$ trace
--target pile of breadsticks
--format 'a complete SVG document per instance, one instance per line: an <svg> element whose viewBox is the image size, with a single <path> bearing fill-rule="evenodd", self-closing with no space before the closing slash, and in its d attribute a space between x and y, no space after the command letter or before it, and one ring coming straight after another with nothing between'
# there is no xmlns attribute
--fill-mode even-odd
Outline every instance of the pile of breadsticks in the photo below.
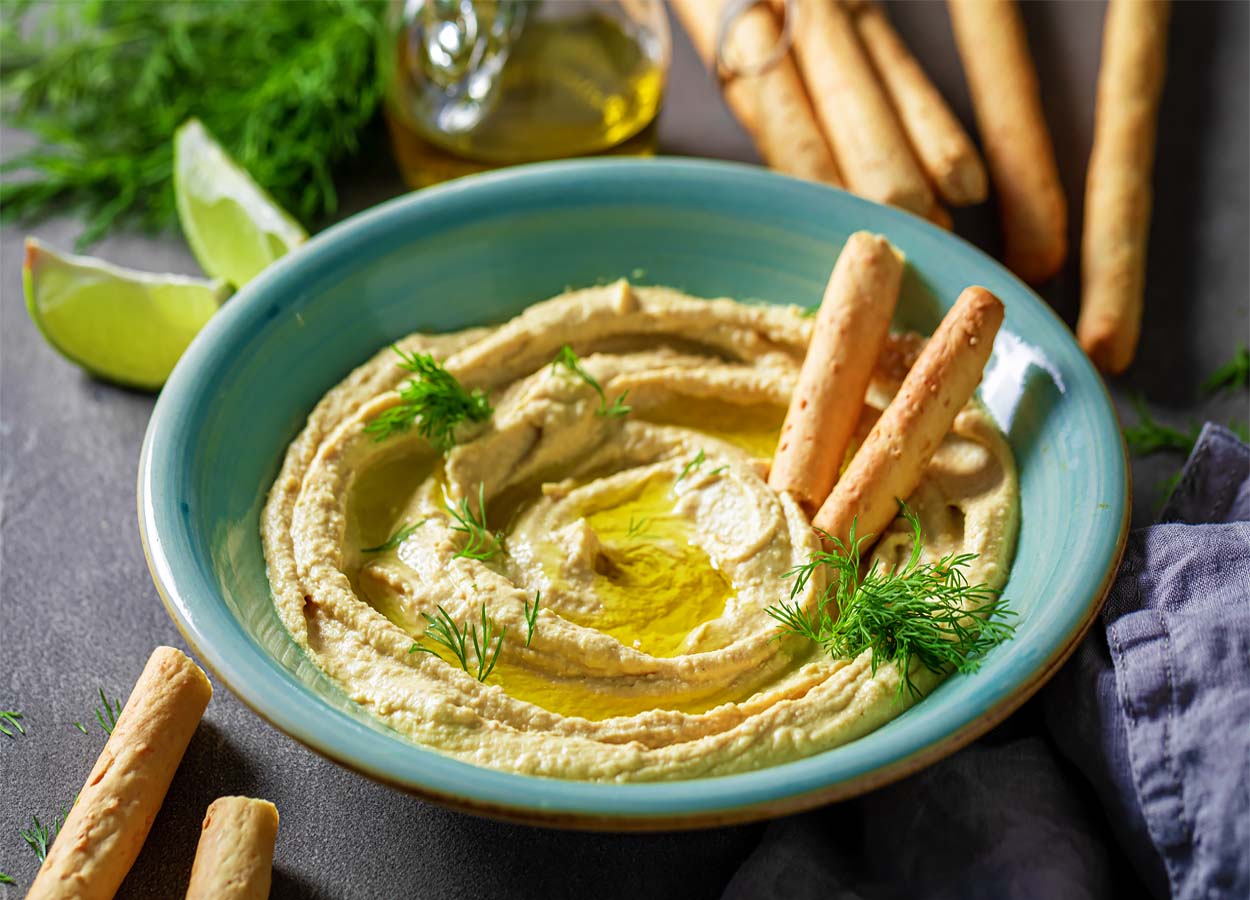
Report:
<svg viewBox="0 0 1250 900"><path fill-rule="evenodd" d="M125 705L106 744L59 831L27 896L27 900L107 900L114 896L138 856L177 769L211 697L213 691L204 673L185 655L172 647L156 648ZM270 802L243 797L220 797L207 808L186 897L198 900L262 900L268 896L279 814Z"/></svg>
<svg viewBox="0 0 1250 900"><path fill-rule="evenodd" d="M839 472L860 416L875 364L883 347L900 289L904 263L900 253L883 237L860 231L850 237L839 255L817 315L809 348L793 393L769 474L770 488L791 493L827 537L848 546L853 523L857 536L880 535L898 513L898 499L910 496L920 483L924 467L977 387L1004 315L1003 304L985 288L972 286L965 289L920 353L899 388L839 477Z"/></svg>
<svg viewBox="0 0 1250 900"><path fill-rule="evenodd" d="M857 0L673 0L697 51L719 73L727 102L769 166L795 176L843 187L867 199L899 207L949 228L946 207L981 203L992 181L1002 220L1005 264L1027 281L1038 283L1057 275L1068 256L1067 205L1042 107L1037 72L1015 0L947 0L950 17L972 100L986 162L982 161L967 133L876 4ZM1082 263L1084 297L1077 332L1082 347L1102 370L1118 374L1131 363L1140 331L1157 111L1163 80L1168 10L1167 0L1110 0L1105 27L1093 149L1087 177ZM786 34L790 50L765 68L758 61L772 57Z"/></svg>

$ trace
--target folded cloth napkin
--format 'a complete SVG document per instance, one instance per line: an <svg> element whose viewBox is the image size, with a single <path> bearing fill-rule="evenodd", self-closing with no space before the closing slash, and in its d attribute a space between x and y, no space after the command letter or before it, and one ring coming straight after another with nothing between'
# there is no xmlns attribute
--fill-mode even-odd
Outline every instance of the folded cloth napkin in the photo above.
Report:
<svg viewBox="0 0 1250 900"><path fill-rule="evenodd" d="M987 737L910 778L848 803L770 823L757 849L737 871L724 892L726 900L772 898L1116 897L1143 893L1181 898L1250 897L1250 523L1250 450L1223 428L1205 427L1159 524L1133 532L1101 620L1043 694L1041 709L1032 702Z"/></svg>

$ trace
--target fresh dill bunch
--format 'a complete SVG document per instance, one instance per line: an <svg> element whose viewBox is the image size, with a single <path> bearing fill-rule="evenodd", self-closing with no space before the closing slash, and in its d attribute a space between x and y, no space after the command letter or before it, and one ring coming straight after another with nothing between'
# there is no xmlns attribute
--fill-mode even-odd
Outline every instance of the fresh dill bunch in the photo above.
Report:
<svg viewBox="0 0 1250 900"><path fill-rule="evenodd" d="M106 734L111 735L116 724L117 719L123 709L120 700L114 699L111 705L102 686L99 690L99 695L103 704L103 710L95 707L95 715L97 720Z"/></svg>
<svg viewBox="0 0 1250 900"><path fill-rule="evenodd" d="M1122 429L1130 451L1135 455L1143 456L1161 452L1174 451L1188 455L1199 437L1200 427L1192 424L1187 433L1158 423L1149 412L1144 397L1138 394L1130 399L1139 419L1139 424Z"/></svg>
<svg viewBox="0 0 1250 900"><path fill-rule="evenodd" d="M384 542L374 547L362 548L361 553L377 553L386 552L398 548L409 536L426 523L429 519L423 519L412 525L404 524Z"/></svg>
<svg viewBox="0 0 1250 900"><path fill-rule="evenodd" d="M1250 348L1243 344L1236 352L1232 360L1217 369L1207 381L1202 384L1203 393L1212 394L1224 389L1233 390L1250 388Z"/></svg>
<svg viewBox="0 0 1250 900"><path fill-rule="evenodd" d="M401 402L375 417L365 427L365 431L379 441L411 429L415 423L419 435L427 439L438 452L446 454L455 444L454 430L465 421L480 422L489 418L494 411L482 389L467 390L429 353L406 354L396 346L391 347L401 360L399 367L416 375L399 391Z"/></svg>
<svg viewBox="0 0 1250 900"><path fill-rule="evenodd" d="M853 521L848 545L824 533L836 552L817 551L808 561L785 574L794 579L789 600L766 609L782 632L810 640L835 657L854 658L865 649L870 649L873 675L882 664L894 664L900 671L899 696L906 690L916 699L922 693L910 675L913 658L935 674L953 668L961 673L976 671L984 654L1013 635L1012 617L998 591L985 585L970 585L962 570L975 558L975 554L948 554L935 563L921 563L922 535L919 519L902 503L901 511L913 530L912 556L902 568L887 573L876 560L866 574L861 576L861 547L868 537L856 539ZM812 612L805 611L796 598L819 568L828 570L829 580Z"/></svg>
<svg viewBox="0 0 1250 900"><path fill-rule="evenodd" d="M706 460L704 449L700 449L696 455L690 461L686 463L675 482L680 482L693 471L698 469Z"/></svg>
<svg viewBox="0 0 1250 900"><path fill-rule="evenodd" d="M125 220L153 230L171 225L175 218L172 179L172 135L188 117L198 116L229 152L283 206L307 223L338 208L332 173L360 150L362 134L375 117L382 94L374 50L384 7L382 0L197 0L193 2L151 2L147 0L88 0L59 4L0 0L4 48L0 77L7 122L34 135L39 145L6 161L0 170L25 176L0 186L0 207L5 217L28 219L57 207L81 210L88 220L78 246L86 246Z"/></svg>
<svg viewBox="0 0 1250 900"><path fill-rule="evenodd" d="M633 408L625 403L629 391L625 391L609 404L603 386L581 366L580 359L567 343L558 352L552 363L552 371L562 367L578 377L592 388L599 397L599 406L596 410L596 415L612 418L626 416Z"/></svg>
<svg viewBox="0 0 1250 900"><path fill-rule="evenodd" d="M485 602L480 607L480 632L477 624L464 623L459 626L441 605L437 606L435 614L422 613L428 624L423 636L449 652L457 664L467 673L473 674L479 682L485 682L495 668L506 632L505 628L496 633L494 624L487 614ZM442 658L437 650L425 646L419 641L413 644L409 652L424 652ZM474 670L470 670L469 649L472 645ZM538 609L535 602L535 616Z"/></svg>
<svg viewBox="0 0 1250 900"><path fill-rule="evenodd" d="M541 601L541 590L537 590L532 607L528 600L524 600L524 611L527 628L527 632L525 646L529 647L535 630L540 601Z"/></svg>
<svg viewBox="0 0 1250 900"><path fill-rule="evenodd" d="M464 546L456 553L454 558L469 558L487 562L500 552L502 543L502 534L490 532L486 522L486 508L484 500L484 485L480 483L478 495L478 513L474 514L469 505L467 497L462 498L456 506L446 505L447 510L455 522L450 529L466 534L468 538Z"/></svg>
<svg viewBox="0 0 1250 900"><path fill-rule="evenodd" d="M25 735L25 730L20 721L23 717L21 712L14 710L0 710L0 732L9 737L15 737L14 731L10 730L10 726L16 730L16 733Z"/></svg>

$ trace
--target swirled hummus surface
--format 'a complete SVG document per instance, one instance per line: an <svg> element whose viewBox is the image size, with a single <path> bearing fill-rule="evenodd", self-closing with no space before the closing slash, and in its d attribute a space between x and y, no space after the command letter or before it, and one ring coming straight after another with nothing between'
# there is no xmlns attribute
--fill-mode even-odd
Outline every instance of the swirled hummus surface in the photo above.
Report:
<svg viewBox="0 0 1250 900"><path fill-rule="evenodd" d="M871 667L871 652L838 660L802 638L782 637L766 608L790 596L786 573L819 548L807 517L790 496L773 493L764 480L812 326L799 309L693 298L669 289L619 283L571 292L535 305L504 325L445 335L410 334L397 347L432 354L466 387L484 389L495 409L490 421L460 426L455 447L442 456L414 431L380 440L364 427L400 399L396 392L410 377L387 347L323 397L289 450L262 514L262 535L275 602L283 624L317 664L354 700L398 732L427 747L478 765L545 776L613 781L675 779L730 773L796 759L855 739L901 713L911 701L894 666ZM908 503L924 527L926 560L951 552L976 553L966 577L998 588L1006 581L1018 524L1018 489L1011 451L989 415L974 401L962 410ZM428 619L441 606L455 623L479 623L483 607L493 626L504 631L497 665L482 683L448 654L413 652L414 643L440 650L425 637ZM916 335L891 335L875 371L857 436L862 439L924 344ZM501 534L500 551L486 561L458 556L467 540L448 510L464 499L476 514L480 490L490 531ZM566 343L610 399L627 393L628 415L603 416L600 397L588 382L551 362ZM911 531L898 521L877 545L873 555L891 566L911 553ZM811 608L825 585L819 568L796 600ZM941 678L915 665L911 678L926 691ZM370 552L404 526L407 536L393 548ZM531 636L525 611L542 594Z"/></svg>

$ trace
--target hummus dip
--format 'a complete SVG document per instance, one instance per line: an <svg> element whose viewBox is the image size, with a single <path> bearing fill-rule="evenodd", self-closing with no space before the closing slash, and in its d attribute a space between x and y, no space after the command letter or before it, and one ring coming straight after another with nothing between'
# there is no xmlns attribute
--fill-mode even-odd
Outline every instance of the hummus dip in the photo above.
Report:
<svg viewBox="0 0 1250 900"><path fill-rule="evenodd" d="M424 746L477 765L536 775L609 781L663 780L725 774L792 760L851 741L900 714L912 700L892 664L872 669L869 649L854 658L832 658L809 640L781 634L765 609L790 596L788 572L820 547L806 515L789 495L774 494L764 480L813 323L800 309L693 298L666 288L621 283L570 292L533 306L504 325L445 335L412 334L396 344L402 351L433 353L466 388L482 388L496 409L489 421L461 426L445 458L413 431L379 440L364 428L400 400L396 392L411 377L388 347L323 397L288 452L262 514L262 538L277 611L296 642L347 695L390 727ZM1018 486L1012 454L989 414L974 401L961 411L908 503L923 525L925 561L952 552L976 554L966 577L999 588L1006 582L1018 526ZM504 633L497 665L483 683L457 663L449 653L413 652L414 642L439 651L424 632L440 604L455 623L480 623L483 606L493 626ZM924 344L917 335L891 335L876 369L856 441L862 440ZM480 489L488 527L501 533L501 551L486 561L457 555L467 541L447 509L466 498L475 512ZM551 361L569 343L611 402L627 391L628 415L605 415L591 383ZM911 554L911 530L898 519L872 555L892 567ZM796 599L811 609L826 584L819 568ZM926 692L942 678L916 663L911 678ZM542 593L530 641L526 611ZM408 535L392 549L376 550L403 527Z"/></svg>

